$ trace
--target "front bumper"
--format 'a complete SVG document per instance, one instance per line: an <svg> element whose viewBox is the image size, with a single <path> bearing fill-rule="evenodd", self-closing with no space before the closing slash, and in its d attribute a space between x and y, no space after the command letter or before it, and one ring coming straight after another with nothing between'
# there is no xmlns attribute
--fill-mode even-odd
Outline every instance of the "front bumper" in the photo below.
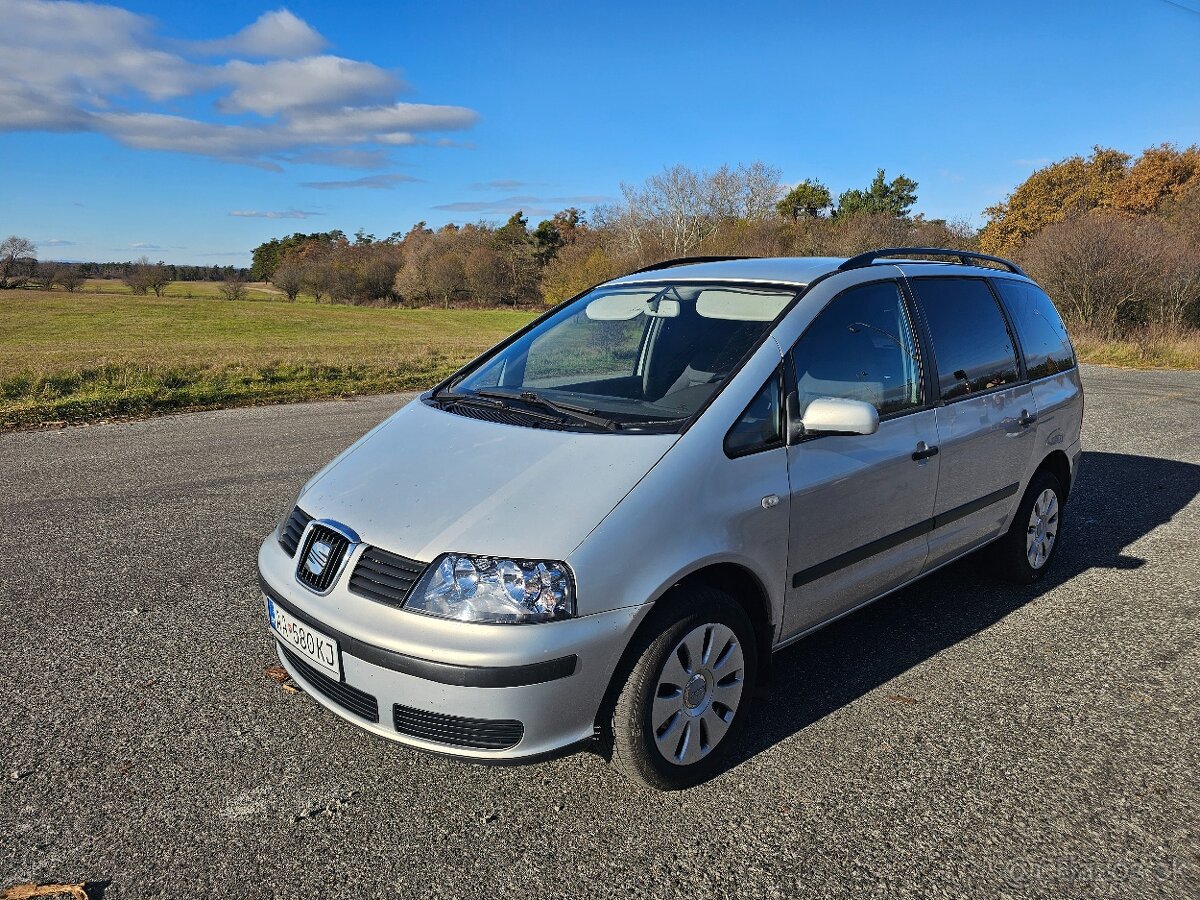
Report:
<svg viewBox="0 0 1200 900"><path fill-rule="evenodd" d="M294 615L338 641L344 670L341 684L313 670L286 651L279 654L284 667L318 702L352 723L387 738L424 749L483 761L518 762L544 757L593 738L596 714L621 655L648 606L631 607L559 622L534 625L474 625L410 613L347 592L344 577L329 595L314 595L294 579L294 562L270 535L259 551L259 576L263 592ZM378 721L373 721L362 694L376 701ZM351 571L355 560L351 558L344 572Z"/></svg>

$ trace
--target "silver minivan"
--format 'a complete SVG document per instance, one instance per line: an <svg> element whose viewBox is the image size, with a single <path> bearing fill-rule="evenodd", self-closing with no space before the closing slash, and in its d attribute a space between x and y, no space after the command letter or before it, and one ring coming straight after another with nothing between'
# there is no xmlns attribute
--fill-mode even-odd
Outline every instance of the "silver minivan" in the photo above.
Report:
<svg viewBox="0 0 1200 900"><path fill-rule="evenodd" d="M1024 584L1043 576L1061 540L1062 511L1079 464L1083 393L1072 347L1051 299L1012 262L961 251L891 247L850 258L703 258L670 261L609 281L549 311L372 430L308 482L258 553L269 624L286 670L321 704L362 728L415 747L485 762L526 762L593 745L632 778L658 788L689 787L721 770L768 673L773 651L981 547L999 573Z"/></svg>

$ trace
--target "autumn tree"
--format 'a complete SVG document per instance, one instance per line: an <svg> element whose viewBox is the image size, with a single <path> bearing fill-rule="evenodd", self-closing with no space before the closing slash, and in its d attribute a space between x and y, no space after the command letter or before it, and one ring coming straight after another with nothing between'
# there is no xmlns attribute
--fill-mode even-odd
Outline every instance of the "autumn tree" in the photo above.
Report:
<svg viewBox="0 0 1200 900"><path fill-rule="evenodd" d="M984 211L988 219L980 235L980 247L983 252L1003 256L1016 255L1027 241L1046 227L1076 213L1109 205L1116 186L1125 177L1130 155L1117 151L1096 146L1090 157L1073 156L1037 170L1002 202Z"/></svg>
<svg viewBox="0 0 1200 900"><path fill-rule="evenodd" d="M1112 208L1132 214L1143 215L1157 212L1173 200L1200 185L1200 146L1192 146L1180 151L1168 143L1145 149L1133 163L1124 176L1113 184L1108 203Z"/></svg>

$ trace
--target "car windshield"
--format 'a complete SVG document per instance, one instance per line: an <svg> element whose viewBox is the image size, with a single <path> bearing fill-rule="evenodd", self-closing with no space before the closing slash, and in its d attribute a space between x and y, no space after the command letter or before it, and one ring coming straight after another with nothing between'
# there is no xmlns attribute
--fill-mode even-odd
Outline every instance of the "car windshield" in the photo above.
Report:
<svg viewBox="0 0 1200 900"><path fill-rule="evenodd" d="M675 283L657 282L599 287L555 313L495 355L482 361L436 394L434 400L452 402L469 399L538 414L550 424L628 430L662 430L676 428L703 407L795 297L799 289L727 283Z"/></svg>

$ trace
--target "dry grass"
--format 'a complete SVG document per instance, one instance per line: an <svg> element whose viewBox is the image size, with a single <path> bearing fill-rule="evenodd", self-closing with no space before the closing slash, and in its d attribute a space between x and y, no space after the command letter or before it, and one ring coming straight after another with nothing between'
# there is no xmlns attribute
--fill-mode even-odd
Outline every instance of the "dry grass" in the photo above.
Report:
<svg viewBox="0 0 1200 900"><path fill-rule="evenodd" d="M0 293L0 428L22 427L53 421L86 421L104 417L374 393L428 386L527 322L534 314L528 311L393 309L304 304L144 297L110 294L15 291Z"/></svg>
<svg viewBox="0 0 1200 900"><path fill-rule="evenodd" d="M1113 339L1085 327L1071 329L1072 340L1081 361L1098 364L1136 368L1200 369L1200 329L1165 328L1152 326L1130 330Z"/></svg>

